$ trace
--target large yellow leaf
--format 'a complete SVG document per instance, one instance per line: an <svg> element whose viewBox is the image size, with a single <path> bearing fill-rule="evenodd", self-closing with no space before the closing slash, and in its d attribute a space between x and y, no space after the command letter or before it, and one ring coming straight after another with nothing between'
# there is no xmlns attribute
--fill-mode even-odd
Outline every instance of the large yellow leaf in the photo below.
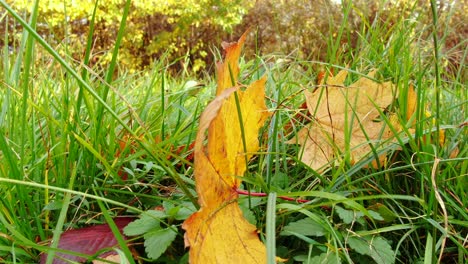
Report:
<svg viewBox="0 0 468 264"><path fill-rule="evenodd" d="M301 160L312 168L318 170L322 169L334 159L349 155L353 163L368 155L372 154L372 148L377 149L383 141L393 135L385 122L381 121L380 114L392 101L396 95L390 82L378 83L371 80L376 72L369 73L367 78L361 78L347 88L343 83L346 78L347 72L343 70L334 77L329 77L325 85L313 92L306 91L304 92L308 109L313 117L312 123L298 132L296 139L292 139L287 143L298 143L302 145ZM381 155L380 161L384 161L385 155Z"/></svg>
<svg viewBox="0 0 468 264"><path fill-rule="evenodd" d="M248 31L246 31L237 42L227 43L229 42L223 42L222 44L224 55L224 62L219 61L216 65L217 75L217 90L216 95L218 95L223 91L228 88L236 85L238 80L239 70L238 60L240 56L241 50L246 38Z"/></svg>
<svg viewBox="0 0 468 264"><path fill-rule="evenodd" d="M217 70L218 84L217 97L207 106L200 119L200 123L194 147L195 161L194 160L196 187L200 206L200 210L192 215L184 222L183 227L186 231L185 238L185 244L190 247L190 263L266 263L266 249L259 239L256 228L244 218L237 202L238 195L236 191L247 166L246 162L259 147L258 136L258 131L269 115L264 100L264 95L265 78L255 81L243 91L231 84L236 84L239 71L238 61L242 44L245 38L245 33L239 42L225 45L225 62L218 64ZM237 109L234 93L236 93L239 101L240 109L240 116ZM244 129L244 136L241 131L241 124ZM208 130L207 143L205 144L207 130ZM244 137L246 150L244 149L243 138ZM242 125L239 117L242 116Z"/></svg>

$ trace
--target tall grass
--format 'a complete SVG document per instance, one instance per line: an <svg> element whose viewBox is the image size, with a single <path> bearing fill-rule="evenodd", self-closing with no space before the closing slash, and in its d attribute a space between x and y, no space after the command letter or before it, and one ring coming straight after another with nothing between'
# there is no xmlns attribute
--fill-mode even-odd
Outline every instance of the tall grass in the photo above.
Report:
<svg viewBox="0 0 468 264"><path fill-rule="evenodd" d="M105 78L83 65L74 64L66 55L62 56L34 31L38 11L36 2L32 10L30 22L26 23L15 11L2 2L9 12L8 23L20 23L24 28L22 46L14 47L15 53L3 49L2 80L2 113L0 149L2 157L1 173L2 205L0 214L2 238L2 259L13 261L18 260L27 262L35 260L40 251L50 251L43 246L54 233L52 247L57 245L60 233L64 230L94 221L102 212L106 215L117 215L119 211L137 212L144 208L149 208L157 201L166 198L158 192L164 192L164 188L151 190L148 186L159 185L158 181L168 178L173 179L186 193L185 197L195 200L184 182L190 180L176 171L175 166L185 153L174 155L171 148L192 141L194 128L193 124L201 109L200 105L204 100L191 96L183 80L176 80L168 77L163 81L166 65L155 63L152 72L133 75L126 74L114 79L117 55L115 51ZM154 200L138 208L125 204L136 197ZM124 165L130 167L131 177L126 185L118 173ZM35 59L39 52L51 54L49 59L41 57L41 61ZM95 197L106 203L104 207L98 206ZM170 132L160 138L163 129ZM161 95L167 90L171 93L165 96ZM109 200L121 205L116 207ZM27 183L37 183L33 187ZM168 130L165 125L175 129ZM144 164L144 171L139 167ZM80 67L82 74L78 74ZM144 180L145 184L139 185Z"/></svg>
<svg viewBox="0 0 468 264"><path fill-rule="evenodd" d="M355 248L358 242L369 243L368 237L390 246L397 263L465 262L468 257L467 243L468 225L466 119L466 51L455 74L449 74L441 64L443 39L438 33L445 21L438 19L439 11L433 2L433 25L425 25L424 31L417 31L418 15L409 8L410 18L394 14L398 19L391 25L383 20L364 21L361 32L350 32L345 18L338 26L338 34L328 36L327 61L302 60L294 57L270 54L242 63L242 81L248 82L264 74L268 76L267 93L269 106L274 114L262 133L262 151L250 163L246 187L256 192L270 193L269 199L241 197L241 204L248 219L257 225L268 247L271 262L275 255L289 259L288 263L314 263L320 259L332 263L338 259L346 263L376 261ZM1 50L0 180L0 260L6 262L37 262L40 252L47 252L51 263L62 231L93 223L112 222L113 217L140 212L170 203L177 206L196 208L190 145L196 133L198 117L215 90L215 78L208 75L202 80L186 74L171 75L166 72L171 63L162 58L146 72L130 73L118 69L118 42L124 37L125 17L130 1L125 8L110 66L104 69L89 67L91 48L93 17L83 63L73 62L66 46L53 48L35 30L39 0L31 8L30 17L24 19L4 1L0 2L7 12L0 22L18 24L24 29L21 44L10 52L6 46ZM336 73L343 68L351 68L346 84L351 83L373 69L379 70L377 79L393 81L401 97L387 110L399 113L400 122L406 123L406 94L411 84L417 88L418 102L413 133L408 128L400 135L401 151L388 146L389 162L381 169L367 169L373 158L352 163L346 159L322 173L318 173L299 161L301 148L287 143L304 124L299 106L303 101L301 90L316 88L316 68ZM187 259L180 227L179 236L162 261L177 263ZM322 231L323 235L309 235L306 230L290 231L298 221L307 222L309 227ZM351 34L359 34L356 49L344 51L341 45ZM273 199L279 195L311 200L303 204ZM341 6L346 19L354 7L351 0ZM125 242L119 243L130 262L134 262ZM190 85L193 79L204 86ZM369 211L385 216L381 220ZM446 136L442 142L439 137L443 132ZM428 36L425 31L436 32Z"/></svg>

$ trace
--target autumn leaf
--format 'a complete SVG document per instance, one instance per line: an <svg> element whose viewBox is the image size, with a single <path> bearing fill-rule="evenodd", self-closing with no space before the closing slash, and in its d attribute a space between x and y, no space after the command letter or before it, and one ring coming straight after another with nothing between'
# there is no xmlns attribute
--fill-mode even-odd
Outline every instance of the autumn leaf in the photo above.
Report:
<svg viewBox="0 0 468 264"><path fill-rule="evenodd" d="M411 120L416 111L417 107L417 94L413 86L414 85L410 85L408 89L406 101L407 102L406 111L406 120L409 121ZM415 121L413 119L412 126L416 125L415 124Z"/></svg>
<svg viewBox="0 0 468 264"><path fill-rule="evenodd" d="M199 129L196 138L194 150L194 170L200 210L189 217L182 226L186 230L185 239L185 244L190 247L190 263L266 263L266 249L258 237L256 227L249 223L244 217L237 202L238 195L236 190L240 185L242 177L247 167L246 163L259 148L258 131L269 115L264 100L264 89L266 78L262 78L249 85L244 91L237 86L237 77L239 73L238 59L246 34L237 42L223 45L225 53L224 62L217 64L217 97L207 106L200 119ZM238 111L236 103L236 95L239 103L240 113Z"/></svg>
<svg viewBox="0 0 468 264"><path fill-rule="evenodd" d="M238 80L239 70L238 59L239 59L242 47L244 43L248 32L245 32L240 38L237 42L227 43L229 42L223 42L222 44L224 55L224 62L217 62L216 66L217 80L217 88L216 95L219 95L225 90L236 85Z"/></svg>
<svg viewBox="0 0 468 264"><path fill-rule="evenodd" d="M119 254L115 253L117 254L107 256L103 258L104 261L97 260L93 260L92 264L99 264L116 263L125 263Z"/></svg>
<svg viewBox="0 0 468 264"><path fill-rule="evenodd" d="M299 143L303 148L301 159L305 164L316 170L321 170L334 159L350 155L350 162L355 162L367 156L372 154L372 150L382 145L383 141L393 135L385 122L381 120L380 114L392 101L396 95L391 82L379 83L372 80L376 72L370 72L367 77L363 77L348 87L343 85L348 71L342 70L337 75L326 80L326 85L321 85L315 92L304 91L308 110L313 118L311 123L298 132L297 137L287 143ZM379 159L382 163L385 159L385 154L381 154Z"/></svg>
<svg viewBox="0 0 468 264"><path fill-rule="evenodd" d="M118 247L118 242L108 224L102 224L100 225L91 226L78 229L68 230L61 235L58 245L59 249L88 255L92 257L99 253L99 258L104 258L115 254L111 247ZM88 260L84 257L60 252L56 252L53 262L55 264L69 263L72 261L84 262ZM114 221L121 234L124 227L135 219L131 217L121 217L114 219ZM40 264L46 263L47 258L47 254L42 254L40 260Z"/></svg>

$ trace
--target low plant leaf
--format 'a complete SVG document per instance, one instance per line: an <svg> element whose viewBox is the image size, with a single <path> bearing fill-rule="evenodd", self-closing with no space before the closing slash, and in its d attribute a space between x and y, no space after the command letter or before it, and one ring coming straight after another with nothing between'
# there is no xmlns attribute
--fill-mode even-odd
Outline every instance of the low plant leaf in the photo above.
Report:
<svg viewBox="0 0 468 264"><path fill-rule="evenodd" d="M380 221L384 221L384 218L379 214L381 213L372 210L368 210L369 214L372 218L374 220Z"/></svg>
<svg viewBox="0 0 468 264"><path fill-rule="evenodd" d="M247 160L259 149L258 132L269 115L267 111L264 99L264 93L266 78L262 78L252 83L243 92L236 87L239 73L238 59L246 34L244 34L237 43L223 44L225 62L217 64L217 96L205 109L201 116L194 148L194 171L200 210L192 215L184 222L182 227L186 230L185 237L185 245L190 247L190 263L266 263L266 249L263 243L258 238L256 227L249 223L244 217L237 202L238 196L236 190L240 185L242 177L247 167ZM236 95L238 100L239 105L236 105Z"/></svg>
<svg viewBox="0 0 468 264"><path fill-rule="evenodd" d="M255 215L252 209L259 205L262 199L257 197L241 197L238 201L241 210L243 214L243 215L248 222L254 225L258 224L257 223L257 220Z"/></svg>
<svg viewBox="0 0 468 264"><path fill-rule="evenodd" d="M365 215L361 212L359 212L352 210L348 210L343 208L339 206L336 206L335 209L338 215L345 224L350 224L354 221L355 221L359 218L363 217Z"/></svg>
<svg viewBox="0 0 468 264"><path fill-rule="evenodd" d="M375 204L370 206L368 209L379 213L383 220L380 221L386 222L390 222L394 221L397 217L394 212L391 211L388 207L383 204L379 203L377 203Z"/></svg>
<svg viewBox="0 0 468 264"><path fill-rule="evenodd" d="M323 253L317 256L312 257L308 262L307 260L302 263L307 264L340 264L341 262L341 260L337 254L332 252L326 252L328 253Z"/></svg>
<svg viewBox="0 0 468 264"><path fill-rule="evenodd" d="M292 235L296 233L306 236L322 236L326 234L326 230L323 226L312 219L310 218L306 218L293 222L292 222L285 226L281 234L285 236Z"/></svg>
<svg viewBox="0 0 468 264"><path fill-rule="evenodd" d="M377 264L393 264L395 261L395 253L392 249L390 245L386 240L379 236L366 236L364 237L349 237L348 241L348 245L358 253L364 255L370 256Z"/></svg>
<svg viewBox="0 0 468 264"><path fill-rule="evenodd" d="M322 170L336 158L350 155L350 162L355 162L373 153L371 145L376 149L381 146L383 141L393 135L385 122L377 121L380 117L380 113L391 103L396 94L390 82L378 83L371 80L376 72L370 72L366 78L363 77L348 87L343 85L347 72L343 70L334 77L329 77L324 85L313 92L304 91L308 109L313 117L312 123L298 132L296 139L292 139L287 143L299 143L303 148L301 159L305 164L316 170ZM382 165L385 160L385 152L378 157Z"/></svg>
<svg viewBox="0 0 468 264"><path fill-rule="evenodd" d="M167 228L156 230L149 232L144 235L145 243L144 241L145 250L147 253L149 258L154 259L158 259L162 255L175 239L177 235L177 228L174 226L172 226Z"/></svg>
<svg viewBox="0 0 468 264"><path fill-rule="evenodd" d="M191 203L183 203L183 204L178 206L178 210L174 216L173 217L177 220L184 220L188 218L189 216L195 212L196 212L196 210L195 206Z"/></svg>
<svg viewBox="0 0 468 264"><path fill-rule="evenodd" d="M152 230L157 230L161 229L159 219L163 218L166 216L163 211L154 210L150 210L145 212L140 215L140 219L138 219L127 225L123 230L125 235L130 236L136 236L144 234Z"/></svg>

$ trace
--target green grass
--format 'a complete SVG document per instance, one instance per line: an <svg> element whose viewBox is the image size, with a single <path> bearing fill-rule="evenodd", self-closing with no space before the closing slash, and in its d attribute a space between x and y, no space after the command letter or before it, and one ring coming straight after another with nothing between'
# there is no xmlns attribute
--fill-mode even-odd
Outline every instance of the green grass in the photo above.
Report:
<svg viewBox="0 0 468 264"><path fill-rule="evenodd" d="M434 12L433 25L418 25L418 16L409 9L412 19L395 14L397 21L364 21L361 32L349 32L345 20L337 28L339 33L334 37L330 34L326 62L299 59L292 56L266 55L241 63L242 83L248 83L265 73L268 77L266 101L273 114L262 132L261 151L250 163L244 187L257 192L270 193L269 197L242 197L240 203L248 219L258 227L261 239L268 245L269 261L276 255L288 259L288 263L317 263L319 257L334 264L338 258L344 263L371 263L380 257L378 253L394 253L395 263L446 263L466 263L468 255L466 238L468 234L467 122L466 65L466 47L456 72L444 67L443 36L433 33L433 27L442 28L445 22ZM52 251L62 231L96 223L111 222L112 217L140 213L163 205L166 215L160 219L163 227L177 226L178 234L159 262L176 263L187 261L187 252L183 245L183 231L180 226L184 218L197 207L190 146L195 137L198 119L204 107L213 97L217 81L207 73L203 79L186 74L172 75L168 73L170 63L161 58L147 72L129 73L118 69L118 44L106 69L88 68L91 45L87 45L85 65L72 61L63 50L51 47L34 31L38 11L34 8L27 23L1 0L12 18L8 22L20 24L24 29L21 45L11 54L6 46L1 52L0 81L0 231L0 262L13 263L37 262L39 253ZM389 161L383 169L366 169L372 158L351 164L345 160L320 174L299 162L300 148L286 143L304 124L296 119L299 105L303 102L302 90L315 88L318 67L336 71L347 66L352 70L346 82L351 83L373 69L378 69L378 80L391 80L404 95L412 82L417 89L419 104L416 111L415 137L401 136L402 150L388 147ZM343 51L340 43L352 34L359 34L356 49ZM399 112L399 119L405 120L406 102L403 95L389 110ZM290 202L274 198L280 196L307 199L307 203ZM350 2L342 8L346 18L353 7ZM121 242L122 252L133 262L127 247ZM293 124L294 131L288 134L283 127ZM444 128L445 142L436 140ZM193 80L202 83L202 87L187 85ZM0 23L7 23L2 15ZM126 37L119 32L118 39Z"/></svg>

